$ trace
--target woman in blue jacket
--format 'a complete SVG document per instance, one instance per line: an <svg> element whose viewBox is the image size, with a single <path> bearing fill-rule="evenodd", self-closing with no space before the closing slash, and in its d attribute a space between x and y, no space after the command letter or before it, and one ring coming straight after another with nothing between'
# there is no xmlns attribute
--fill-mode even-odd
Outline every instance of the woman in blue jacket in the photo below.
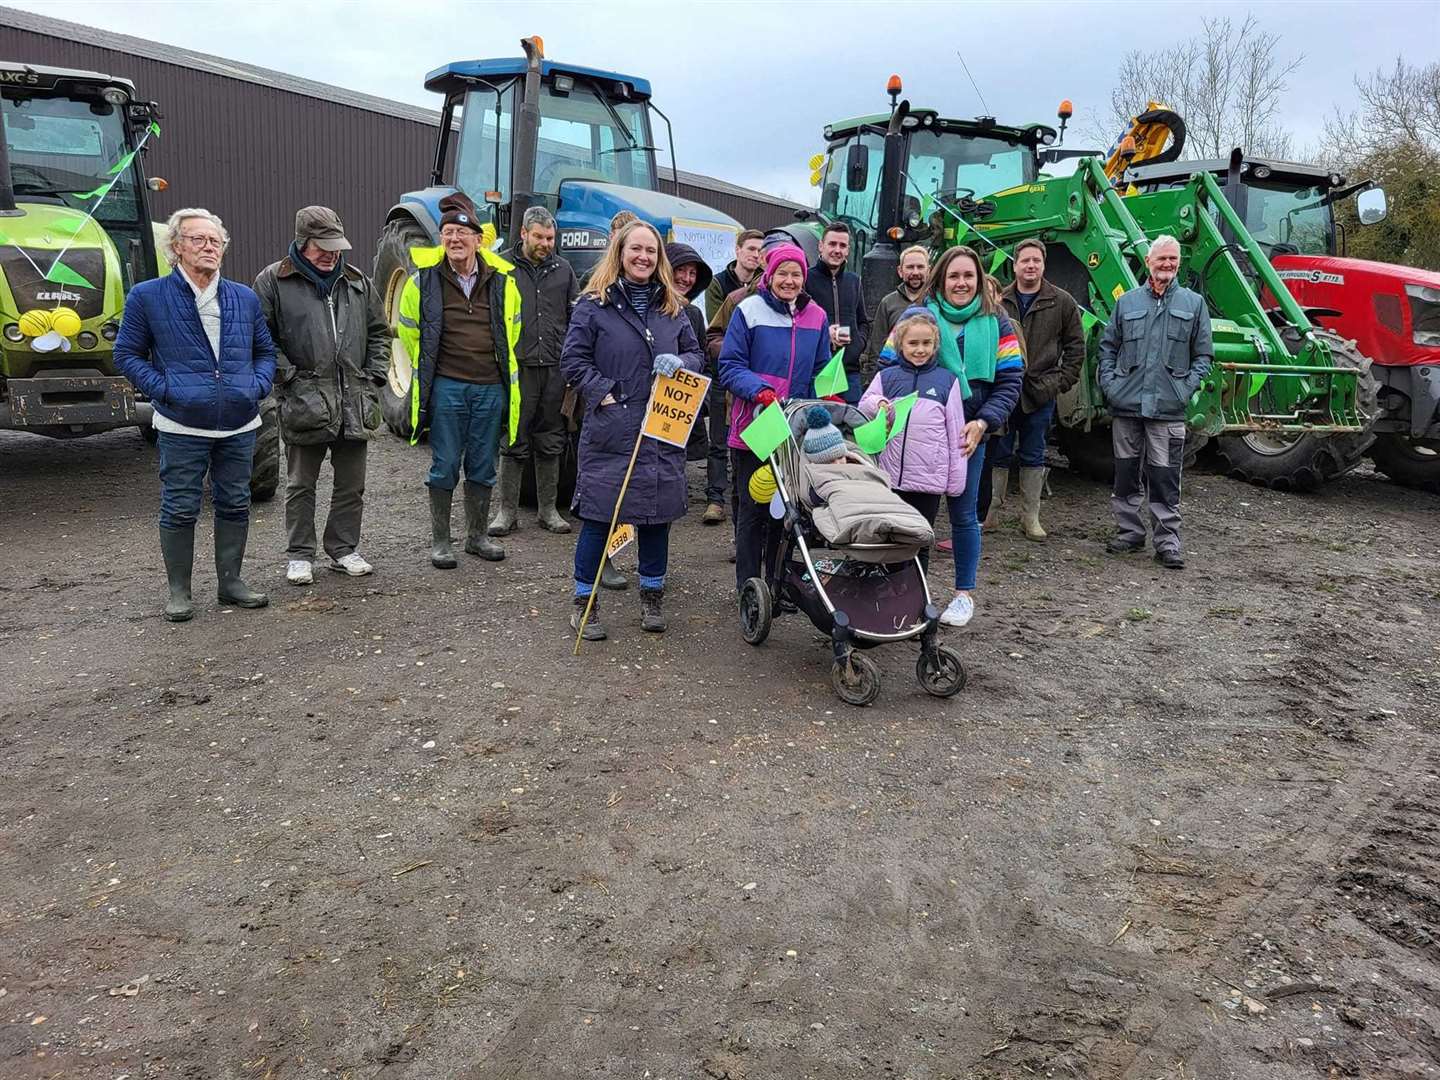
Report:
<svg viewBox="0 0 1440 1080"><path fill-rule="evenodd" d="M624 478L635 455L618 520L636 527L643 631L663 632L667 626L662 610L670 524L685 514L688 501L684 449L646 437L636 446L655 375L672 375L682 367L699 373L704 357L655 228L639 220L622 228L595 269L572 314L561 356L561 372L585 404L579 447L576 491L572 508L581 521L574 559L575 594L571 627L576 631L594 585ZM595 604L583 634L587 640L604 639L606 633Z"/></svg>
<svg viewBox="0 0 1440 1080"><path fill-rule="evenodd" d="M229 238L220 219L205 209L181 209L169 217L165 249L173 268L169 275L137 284L128 295L113 355L128 380L151 400L158 445L161 483L160 542L170 590L163 617L172 622L188 621L193 615L191 588L195 527L201 506L206 475L210 477L215 518L214 541L219 603L246 608L265 607L269 597L248 587L240 576L248 533L251 473L261 402L270 392L275 372L275 351L257 296L249 287L220 277L220 265Z"/></svg>

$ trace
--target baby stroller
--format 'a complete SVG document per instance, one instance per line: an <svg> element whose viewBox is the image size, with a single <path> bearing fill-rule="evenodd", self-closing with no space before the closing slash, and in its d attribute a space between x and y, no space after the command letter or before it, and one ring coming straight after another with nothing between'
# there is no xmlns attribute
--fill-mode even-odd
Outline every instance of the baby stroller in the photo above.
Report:
<svg viewBox="0 0 1440 1080"><path fill-rule="evenodd" d="M853 429L869 419L852 406L834 402L793 401L784 407L792 437L776 451L771 461L777 492L771 504L771 515L783 513L780 546L774 565L762 568L763 577L749 578L741 589L739 605L742 634L747 643L758 647L769 635L774 617L789 611L803 611L818 630L831 636L833 650L832 685L841 700L859 707L873 702L880 692L880 669L863 651L878 645L920 638L920 652L915 669L920 686L932 696L950 697L965 687L966 673L958 653L937 641L940 609L931 601L925 572L918 557L922 545L911 543L848 543L831 546L815 525L814 510L807 503L811 466L800 449L808 409L821 404L846 438L849 457L874 464L873 459L856 448L850 438Z"/></svg>

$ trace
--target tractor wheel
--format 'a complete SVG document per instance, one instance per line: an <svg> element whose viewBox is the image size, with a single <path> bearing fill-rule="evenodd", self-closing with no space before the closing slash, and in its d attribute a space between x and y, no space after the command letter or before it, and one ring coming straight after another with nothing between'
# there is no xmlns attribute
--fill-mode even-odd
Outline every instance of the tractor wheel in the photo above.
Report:
<svg viewBox="0 0 1440 1080"><path fill-rule="evenodd" d="M1320 435L1253 432L1220 436L1217 440L1217 451L1227 475L1279 491L1313 491L1326 482L1350 470L1363 458L1374 440L1374 435L1367 430L1359 433L1324 436ZM1325 331L1316 331L1329 342L1336 365L1356 369L1360 374L1356 404L1362 416L1371 419L1378 411L1378 386L1370 370L1370 360L1359 352L1354 342Z"/></svg>
<svg viewBox="0 0 1440 1080"><path fill-rule="evenodd" d="M1440 440L1416 440L1403 435L1391 433L1379 435L1368 451L1378 470L1398 484L1425 491L1440 494Z"/></svg>
<svg viewBox="0 0 1440 1080"><path fill-rule="evenodd" d="M432 246L432 241L419 224L409 217L401 217L386 224L379 240L372 281L380 297L387 322L393 329L398 323L401 295L407 279L416 269L410 257L410 248L420 246ZM387 427L397 436L408 440L411 434L410 403L412 368L409 356L399 338L392 337L387 381L380 389L382 412Z"/></svg>
<svg viewBox="0 0 1440 1080"><path fill-rule="evenodd" d="M281 443L278 422L278 408L274 398L267 398L260 406L261 425L257 432L252 468L251 489L251 502L269 502L275 495L279 485L281 462Z"/></svg>
<svg viewBox="0 0 1440 1080"><path fill-rule="evenodd" d="M1089 479L1108 485L1113 484L1114 473L1113 442L1109 427L1094 426L1089 431L1061 426L1057 428L1057 438L1061 451L1070 463L1071 470ZM1211 442L1210 435L1187 430L1183 462L1183 468L1188 471L1194 467L1199 457Z"/></svg>

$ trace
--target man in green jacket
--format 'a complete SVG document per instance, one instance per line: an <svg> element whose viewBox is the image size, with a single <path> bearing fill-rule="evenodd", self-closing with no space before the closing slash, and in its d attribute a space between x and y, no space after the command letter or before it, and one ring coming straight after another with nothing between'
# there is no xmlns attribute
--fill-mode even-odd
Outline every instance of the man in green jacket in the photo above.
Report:
<svg viewBox="0 0 1440 1080"><path fill-rule="evenodd" d="M458 192L441 200L440 248L412 248L411 257L419 269L405 282L396 332L412 361L410 430L412 445L428 428L433 461L427 478L432 522L431 562L436 568L451 569L458 565L451 547L450 523L453 495L463 468L465 477L466 552L494 562L505 558L504 546L487 536L491 497L496 478L496 454L502 427L512 444L517 436L521 401L517 347L521 334L521 300L511 263L481 246L482 229L469 198Z"/></svg>
<svg viewBox="0 0 1440 1080"><path fill-rule="evenodd" d="M254 284L276 351L276 395L288 469L285 508L287 537L287 580L294 585L312 585L316 540L316 482L328 452L335 480L323 541L330 568L351 576L364 576L374 569L358 552L363 508L368 441L381 422L378 388L385 381L390 337L377 294L364 274L344 258L350 247L339 216L329 208L311 205L296 212L294 239L286 256L262 270Z"/></svg>

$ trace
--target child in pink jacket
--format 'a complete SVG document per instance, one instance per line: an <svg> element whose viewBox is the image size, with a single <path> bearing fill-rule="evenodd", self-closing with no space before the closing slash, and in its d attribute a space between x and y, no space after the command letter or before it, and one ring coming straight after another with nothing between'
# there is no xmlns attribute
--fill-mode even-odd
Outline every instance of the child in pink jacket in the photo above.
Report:
<svg viewBox="0 0 1440 1080"><path fill-rule="evenodd" d="M883 409L893 416L893 402L914 392L918 395L904 430L885 446L877 463L888 474L893 490L934 524L943 497L960 495L966 485L967 463L963 448L963 388L958 377L938 363L939 328L933 316L926 308L912 307L903 313L881 353L882 366L859 403L859 411L872 418ZM928 550L920 558L928 570Z"/></svg>

